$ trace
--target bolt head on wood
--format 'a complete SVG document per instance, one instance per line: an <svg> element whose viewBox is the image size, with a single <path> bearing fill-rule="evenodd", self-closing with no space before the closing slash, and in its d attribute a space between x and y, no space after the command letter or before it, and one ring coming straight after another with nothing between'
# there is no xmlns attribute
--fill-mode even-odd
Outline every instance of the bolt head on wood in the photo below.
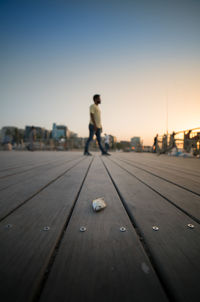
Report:
<svg viewBox="0 0 200 302"><path fill-rule="evenodd" d="M123 232L127 231L126 230L126 228L124 227L120 227L120 231Z"/></svg>
<svg viewBox="0 0 200 302"><path fill-rule="evenodd" d="M194 225L192 224L188 224L187 226L192 229L194 228Z"/></svg>
<svg viewBox="0 0 200 302"><path fill-rule="evenodd" d="M87 231L86 230L86 227L82 226L81 228L80 226L80 231L83 232Z"/></svg>
<svg viewBox="0 0 200 302"><path fill-rule="evenodd" d="M47 226L42 229L45 231L49 231L51 229L49 228L51 227Z"/></svg>
<svg viewBox="0 0 200 302"><path fill-rule="evenodd" d="M154 226L151 228L155 231L158 231L160 229L156 226Z"/></svg>

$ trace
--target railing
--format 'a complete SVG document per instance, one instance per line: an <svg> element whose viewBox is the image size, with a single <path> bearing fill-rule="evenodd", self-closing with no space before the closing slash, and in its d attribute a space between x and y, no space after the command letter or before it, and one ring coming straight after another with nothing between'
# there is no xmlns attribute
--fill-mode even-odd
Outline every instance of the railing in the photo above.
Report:
<svg viewBox="0 0 200 302"><path fill-rule="evenodd" d="M196 128L174 132L170 134L158 135L157 138L157 145L154 144L153 148L154 152L161 153L165 153L169 152L174 148L178 149L184 152L190 153L191 152L195 155L200 154L200 127L199 127L197 128Z"/></svg>

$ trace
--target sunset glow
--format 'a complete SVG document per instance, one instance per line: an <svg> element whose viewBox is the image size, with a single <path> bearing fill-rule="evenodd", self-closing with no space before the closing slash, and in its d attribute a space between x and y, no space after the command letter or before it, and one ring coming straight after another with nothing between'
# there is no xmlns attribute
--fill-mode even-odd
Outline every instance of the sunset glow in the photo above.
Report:
<svg viewBox="0 0 200 302"><path fill-rule="evenodd" d="M0 100L1 104L0 117L0 127L11 125L22 127L26 125L36 125L51 129L53 122L65 124L80 136L88 136L89 108L94 93L101 93L102 103L101 107L103 126L103 131L112 134L120 140L128 140L134 136L140 136L145 144L152 144L153 137L157 133L161 134L193 128L200 126L200 39L199 31L200 25L200 2L195 0L171 1L84 1L84 6L82 1L52 1L9 1L1 2L1 41L3 41L3 50L0 57L1 69L1 75Z"/></svg>

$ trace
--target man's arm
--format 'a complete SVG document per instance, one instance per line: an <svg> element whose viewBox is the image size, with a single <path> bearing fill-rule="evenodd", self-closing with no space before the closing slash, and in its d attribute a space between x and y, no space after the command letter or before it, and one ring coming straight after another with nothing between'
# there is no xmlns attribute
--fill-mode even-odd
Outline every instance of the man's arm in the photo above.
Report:
<svg viewBox="0 0 200 302"><path fill-rule="evenodd" d="M92 113L90 113L92 121L93 121L95 133L97 130L97 128L96 123L94 118L94 114Z"/></svg>

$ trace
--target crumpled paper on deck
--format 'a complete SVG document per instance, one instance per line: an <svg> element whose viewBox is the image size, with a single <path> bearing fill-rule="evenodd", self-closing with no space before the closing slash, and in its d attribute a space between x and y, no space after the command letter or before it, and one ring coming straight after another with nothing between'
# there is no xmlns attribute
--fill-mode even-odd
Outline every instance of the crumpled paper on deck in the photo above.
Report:
<svg viewBox="0 0 200 302"><path fill-rule="evenodd" d="M93 210L96 212L100 211L106 207L106 204L103 197L99 198L98 198L92 201Z"/></svg>

